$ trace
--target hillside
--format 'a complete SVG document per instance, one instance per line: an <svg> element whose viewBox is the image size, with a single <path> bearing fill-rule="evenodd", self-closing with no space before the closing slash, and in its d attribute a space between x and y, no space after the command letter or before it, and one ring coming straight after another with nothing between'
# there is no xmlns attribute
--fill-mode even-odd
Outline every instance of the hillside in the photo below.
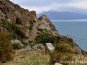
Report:
<svg viewBox="0 0 87 65"><path fill-rule="evenodd" d="M55 27L50 20L46 15L43 15L38 18L37 19L36 11L30 11L26 9L22 8L18 5L13 3L8 0L0 0L0 61L1 65L13 65L26 65L26 64L30 65L51 65L56 63L57 62L62 63L62 64L64 63L60 61L62 61L81 60L86 59L87 55L87 52L82 49L76 44L72 38L66 36L60 35L60 34L56 29ZM49 49L48 47L47 49L46 43L51 43L55 49L54 50L51 54L51 51ZM77 59L77 56L82 56L82 58L81 59ZM23 61L23 63L19 62L21 61ZM75 56L74 58L72 57ZM29 61L30 59L30 63ZM17 60L18 62L16 62ZM35 64L34 63L35 61ZM47 63L44 63L45 62Z"/></svg>
<svg viewBox="0 0 87 65"><path fill-rule="evenodd" d="M49 21L49 19L48 18L43 16L41 22L36 16L36 12L34 11L29 11L20 7L19 5L15 4L14 4L8 0L4 1L5 0L0 0L0 15L1 13L0 18L1 22L3 19L4 22L7 21L6 24L11 24L18 28L19 29L18 32L19 30L22 35L18 34L20 33L15 33L18 31L14 32L18 37L20 37L30 39L32 38L30 37L34 38L36 38L30 35L36 34L34 35L36 36L39 31L36 30L38 29L40 24L42 25L46 22L43 22L47 20ZM55 32L55 27L51 24L53 23L50 22L46 23L46 26L49 25L48 27L51 29L48 29ZM6 32L9 32L7 29ZM5 27L4 27L5 29L7 28ZM12 33L12 30L11 31Z"/></svg>

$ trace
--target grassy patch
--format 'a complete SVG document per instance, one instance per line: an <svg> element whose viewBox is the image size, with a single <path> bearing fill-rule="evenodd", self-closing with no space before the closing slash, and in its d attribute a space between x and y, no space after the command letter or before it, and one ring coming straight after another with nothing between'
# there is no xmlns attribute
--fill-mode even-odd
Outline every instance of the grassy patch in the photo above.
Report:
<svg viewBox="0 0 87 65"><path fill-rule="evenodd" d="M16 50L16 54L14 60L0 65L49 65L50 61L49 58L50 60L50 56L40 51L33 51L25 52L27 51L23 52L25 51L21 52L21 50L17 51Z"/></svg>

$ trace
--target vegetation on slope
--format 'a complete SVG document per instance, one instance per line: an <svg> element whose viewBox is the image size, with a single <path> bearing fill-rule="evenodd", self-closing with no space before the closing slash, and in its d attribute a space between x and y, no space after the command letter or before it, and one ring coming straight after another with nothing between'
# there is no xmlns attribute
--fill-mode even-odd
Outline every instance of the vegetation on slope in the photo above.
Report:
<svg viewBox="0 0 87 65"><path fill-rule="evenodd" d="M50 63L50 56L49 55L44 53L40 51L30 51L26 52L28 51L17 50L15 56L15 58L13 60L6 63L0 64L3 65L49 65Z"/></svg>
<svg viewBox="0 0 87 65"><path fill-rule="evenodd" d="M23 49L26 49L24 48L28 45L31 45L31 49L32 47L32 46L39 43L43 44L43 46L45 46L46 50L48 50L46 46L45 45L45 43L52 43L55 48L54 52L52 53L47 52L49 53L47 54L36 50L25 52L26 51L20 52L18 51L23 50L21 49L14 52L16 52L16 53L13 60L3 64L1 65L25 65L29 64L36 65L51 65L48 63L52 62L53 63L63 61L68 61L75 60L77 55L77 57L80 56L85 56L81 59L85 59L85 58L87 54L87 53L82 50L73 40L72 38L69 38L65 36L61 36L56 30L54 26L51 22L47 16L42 16L39 18L36 17L36 12L34 11L30 11L30 12L27 10L22 8L18 5L14 4L8 0L0 0L0 30L4 32L6 32L4 33L0 32L0 62L5 62L11 59L12 57L12 53L13 49L11 44L10 41L9 37L12 38L12 40L16 39L18 41L25 42L26 45L25 45ZM9 33L9 36L8 38L6 34L7 33L8 35ZM31 42L32 40L33 45L29 43L31 43ZM16 45L15 47L17 48ZM49 58L51 57L51 59ZM6 30L3 30L4 29ZM50 54L50 57L49 56ZM25 63L22 63L23 62ZM44 62L46 63L43 63Z"/></svg>
<svg viewBox="0 0 87 65"><path fill-rule="evenodd" d="M10 42L10 38L5 34L6 33L0 32L0 62L7 62L5 61L11 60L13 52L13 50L12 46Z"/></svg>
<svg viewBox="0 0 87 65"><path fill-rule="evenodd" d="M53 44L57 43L58 39L57 41L57 36L52 35L50 32L45 29L40 29L41 33L37 35L37 37L35 39L35 43L41 43L45 45L45 43L53 43Z"/></svg>

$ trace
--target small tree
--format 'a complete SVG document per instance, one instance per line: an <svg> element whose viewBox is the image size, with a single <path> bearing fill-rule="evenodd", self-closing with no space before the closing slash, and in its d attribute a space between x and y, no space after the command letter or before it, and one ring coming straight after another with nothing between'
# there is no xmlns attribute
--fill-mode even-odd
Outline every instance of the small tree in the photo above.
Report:
<svg viewBox="0 0 87 65"><path fill-rule="evenodd" d="M43 43L44 44L49 42L50 43L56 43L58 41L56 36L53 35L47 32L42 32L42 33L38 35L35 39L35 42L38 43Z"/></svg>
<svg viewBox="0 0 87 65"><path fill-rule="evenodd" d="M4 62L11 59L12 57L12 50L13 50L12 46L10 42L10 38L5 34L6 33L0 32L0 62Z"/></svg>

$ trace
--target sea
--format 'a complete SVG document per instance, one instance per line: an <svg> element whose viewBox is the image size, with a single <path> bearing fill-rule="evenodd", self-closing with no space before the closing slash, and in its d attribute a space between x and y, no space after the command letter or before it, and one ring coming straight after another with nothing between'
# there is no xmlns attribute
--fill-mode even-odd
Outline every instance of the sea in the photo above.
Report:
<svg viewBox="0 0 87 65"><path fill-rule="evenodd" d="M52 20L52 22L55 26L57 30L61 35L68 36L74 39L74 40L83 50L87 51L87 20Z"/></svg>

